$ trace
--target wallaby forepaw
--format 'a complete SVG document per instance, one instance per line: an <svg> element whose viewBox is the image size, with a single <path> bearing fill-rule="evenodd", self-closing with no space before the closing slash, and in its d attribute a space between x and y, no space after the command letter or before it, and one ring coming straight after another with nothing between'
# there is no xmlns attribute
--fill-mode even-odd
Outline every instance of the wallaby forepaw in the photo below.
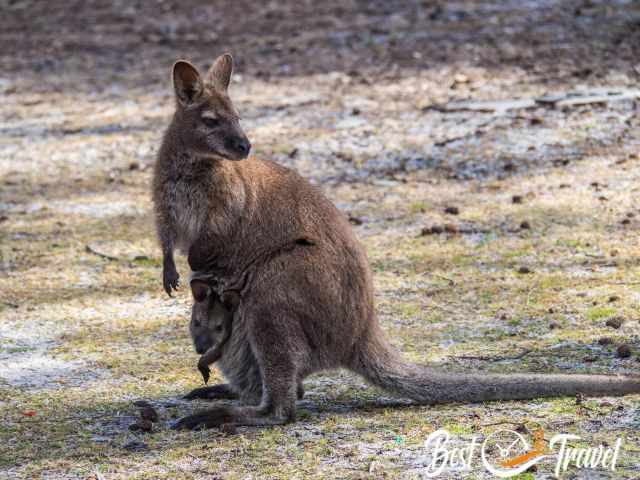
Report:
<svg viewBox="0 0 640 480"><path fill-rule="evenodd" d="M178 290L179 284L179 274L175 268L165 267L163 270L163 287L167 294L171 297L172 295L172 290Z"/></svg>

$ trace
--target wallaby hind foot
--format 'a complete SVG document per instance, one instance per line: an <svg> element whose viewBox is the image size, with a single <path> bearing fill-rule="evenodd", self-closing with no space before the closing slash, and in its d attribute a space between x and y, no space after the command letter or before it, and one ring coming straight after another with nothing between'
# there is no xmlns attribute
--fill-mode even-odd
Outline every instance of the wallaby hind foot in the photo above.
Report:
<svg viewBox="0 0 640 480"><path fill-rule="evenodd" d="M215 385L207 386L194 389L184 396L183 398L189 400L200 399L213 400L218 399L222 400L226 399L233 400L238 399L239 395L235 392L233 390L229 384L217 384Z"/></svg>
<svg viewBox="0 0 640 480"><path fill-rule="evenodd" d="M215 385L207 386L194 389L184 396L183 398L189 400L200 399L213 400L217 399L224 400L222 399L236 400L240 398L239 395L232 390L230 385L226 384L217 384ZM297 399L300 400L304 399L305 391L302 382L299 382L297 388Z"/></svg>

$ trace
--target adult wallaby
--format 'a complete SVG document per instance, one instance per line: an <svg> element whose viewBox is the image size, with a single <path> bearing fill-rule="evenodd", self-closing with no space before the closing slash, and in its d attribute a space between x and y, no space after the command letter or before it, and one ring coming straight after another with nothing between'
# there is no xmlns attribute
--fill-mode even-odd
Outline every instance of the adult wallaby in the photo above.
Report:
<svg viewBox="0 0 640 480"><path fill-rule="evenodd" d="M177 428L209 427L229 423L240 425L274 425L295 420L296 387L301 379L316 371L344 367L358 373L380 387L423 404L521 399L570 395L621 395L640 392L640 378L598 375L517 374L511 375L445 373L403 360L382 332L374 311L372 279L366 254L346 219L320 191L291 170L270 161L254 159L242 161L248 154L249 144L239 125L237 114L226 92L233 68L230 54L219 57L203 78L189 62L179 61L173 66L173 82L177 100L175 114L160 148L154 179L154 199L164 257L164 285L170 291L177 278L172 258L174 244L188 251L190 268L214 274L220 292L229 289L240 293L240 301L232 325L232 333L223 350L219 365L229 384L201 388L196 396L239 396L244 405L234 407L220 406L180 419Z"/></svg>

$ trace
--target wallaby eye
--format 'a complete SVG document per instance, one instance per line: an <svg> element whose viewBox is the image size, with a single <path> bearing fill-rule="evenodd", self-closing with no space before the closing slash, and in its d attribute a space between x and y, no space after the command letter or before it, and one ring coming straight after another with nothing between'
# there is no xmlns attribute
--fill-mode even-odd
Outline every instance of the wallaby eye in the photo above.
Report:
<svg viewBox="0 0 640 480"><path fill-rule="evenodd" d="M204 117L202 117L202 120L205 125L210 128L215 128L219 126L220 126L221 122L218 118Z"/></svg>
<svg viewBox="0 0 640 480"><path fill-rule="evenodd" d="M223 327L219 325L215 327L215 331L218 333L222 332L223 328Z"/></svg>

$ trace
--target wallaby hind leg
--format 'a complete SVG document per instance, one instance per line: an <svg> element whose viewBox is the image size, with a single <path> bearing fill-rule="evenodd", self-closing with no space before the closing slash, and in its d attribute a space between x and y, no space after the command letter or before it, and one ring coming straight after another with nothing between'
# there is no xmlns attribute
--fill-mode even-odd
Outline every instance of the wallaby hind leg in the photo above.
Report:
<svg viewBox="0 0 640 480"><path fill-rule="evenodd" d="M294 373L289 375L275 376L271 375L265 376L265 382L263 390L263 398L261 404L256 407L251 406L231 407L221 406L199 412L182 418L172 427L176 429L191 429L219 427L224 424L231 424L239 426L261 426L280 425L295 421L295 400L298 392Z"/></svg>
<svg viewBox="0 0 640 480"><path fill-rule="evenodd" d="M188 400L199 399L215 400L216 399L238 399L239 395L233 390L229 384L219 384L197 388L193 390L183 397Z"/></svg>
<svg viewBox="0 0 640 480"><path fill-rule="evenodd" d="M295 421L296 408L295 404L298 392L297 368L295 363L294 354L295 350L287 342L288 336L279 330L279 326L287 322L272 322L265 320L256 325L251 331L261 333L261 339L254 335L250 340L257 360L261 370L263 382L262 399L258 407L226 407L222 406L207 410L182 418L175 424L173 428L182 429L210 428L228 424L243 426L262 426L283 424ZM263 333L269 331L269 336Z"/></svg>

